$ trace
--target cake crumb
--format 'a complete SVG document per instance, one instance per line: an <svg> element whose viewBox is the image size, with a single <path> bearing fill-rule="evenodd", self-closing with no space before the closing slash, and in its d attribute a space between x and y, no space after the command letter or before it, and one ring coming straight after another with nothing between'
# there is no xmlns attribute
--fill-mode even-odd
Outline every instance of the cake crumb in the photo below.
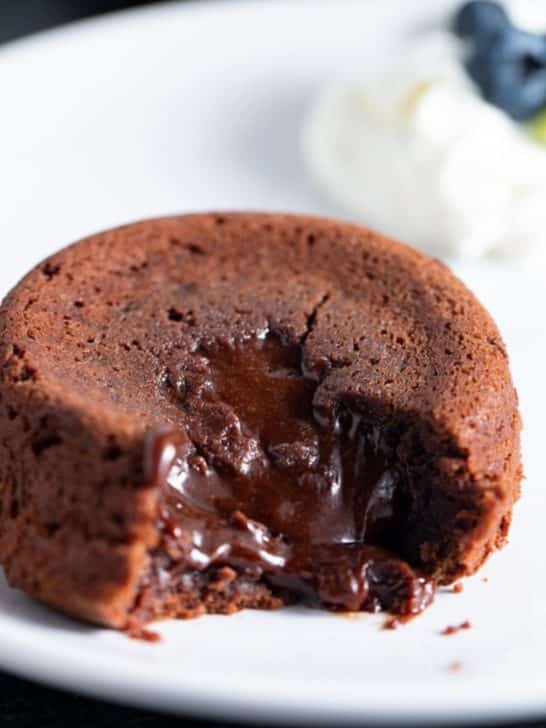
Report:
<svg viewBox="0 0 546 728"><path fill-rule="evenodd" d="M362 615L362 612L352 611L340 611L336 612L332 612L336 615L350 621L358 621Z"/></svg>
<svg viewBox="0 0 546 728"><path fill-rule="evenodd" d="M383 628L385 630L394 630L398 629L401 625L399 618L395 617L391 617L384 621Z"/></svg>
<svg viewBox="0 0 546 728"><path fill-rule="evenodd" d="M440 634L443 636L450 636L455 634L462 630L467 630L472 627L471 622L467 620L456 626L452 625L448 626L442 630Z"/></svg>
<svg viewBox="0 0 546 728"><path fill-rule="evenodd" d="M454 673L459 672L462 670L463 666L462 662L458 660L456 660L451 662L448 666L449 671Z"/></svg>
<svg viewBox="0 0 546 728"><path fill-rule="evenodd" d="M488 577L483 577L482 580L483 583L488 583L489 581Z"/></svg>
<svg viewBox="0 0 546 728"><path fill-rule="evenodd" d="M464 588L464 586L462 582L459 582L455 584L452 589L453 593L454 593L458 594L462 592Z"/></svg>
<svg viewBox="0 0 546 728"><path fill-rule="evenodd" d="M403 615L391 616L386 619L383 625L383 630L395 630L413 620L417 615L413 614Z"/></svg>
<svg viewBox="0 0 546 728"><path fill-rule="evenodd" d="M151 643L156 643L162 640L159 633L144 627L135 620L130 620L124 630L125 634L132 639L138 640Z"/></svg>

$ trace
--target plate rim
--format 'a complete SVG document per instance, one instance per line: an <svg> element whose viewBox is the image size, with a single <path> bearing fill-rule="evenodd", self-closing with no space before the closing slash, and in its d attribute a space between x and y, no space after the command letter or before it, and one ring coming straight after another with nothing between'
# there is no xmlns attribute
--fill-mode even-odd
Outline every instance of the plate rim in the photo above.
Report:
<svg viewBox="0 0 546 728"><path fill-rule="evenodd" d="M462 674L453 675L453 690L446 696L445 679L436 678L425 681L414 680L395 683L396 702L392 702L393 684L387 680L372 685L373 691L364 694L366 704L354 699L354 689L350 688L340 694L339 684L333 696L321 689L313 691L313 680L287 678L273 681L268 677L246 677L243 685L238 672L216 685L213 695L201 679L194 680L185 672L183 682L168 678L169 671L160 672L163 679L150 682L148 666L142 661L126 661L124 674L109 670L110 656L108 649L99 656L82 651L80 647L71 645L63 650L63 660L51 663L51 642L35 643L30 633L25 637L20 626L10 631L10 622L15 622L14 618L1 615L0 632L3 636L0 663L2 668L20 677L98 699L166 713L187 714L204 718L227 718L247 723L259 720L265 724L294 723L302 724L312 720L316 725L336 724L350 725L367 721L377 725L415 725L417 721L425 726L449 719L450 724L504 723L510 720L529 720L543 717L546 710L546 693L543 679L515 681L505 677L491 677L485 680ZM42 605L36 606L52 616L93 631L91 627L62 616ZM493 693L504 694L501 710L494 711L488 698ZM436 685L442 686L442 703L429 701ZM313 705L301 703L300 695L312 691ZM157 648L157 643L151 643L149 649ZM119 635L119 639L130 639L124 635Z"/></svg>

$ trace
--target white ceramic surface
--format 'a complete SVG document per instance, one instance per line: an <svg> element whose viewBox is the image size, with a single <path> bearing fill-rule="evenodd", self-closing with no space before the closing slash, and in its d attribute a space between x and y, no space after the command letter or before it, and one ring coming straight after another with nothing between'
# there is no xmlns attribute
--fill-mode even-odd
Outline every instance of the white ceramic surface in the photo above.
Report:
<svg viewBox="0 0 546 728"><path fill-rule="evenodd" d="M252 208L335 213L308 182L299 155L299 127L309 101L323 83L355 76L360 67L369 69L385 53L394 52L400 34L433 21L449 3L437 0L355 0L251 0L161 6L82 23L0 49L0 286L3 292L36 261L69 241L108 226L151 215L211 208ZM82 625L35 604L0 581L0 667L53 684L128 703L181 712L249 720L363 722L508 720L546 714L546 553L542 542L546 509L543 418L546 405L544 382L546 289L544 272L482 264L457 268L497 318L509 348L526 426L524 441L527 478L508 547L467 583L462 594L442 593L425 615L396 632L381 631L381 617L365 615L352 619L299 609L268 614L254 612L161 625L161 644L134 642L119 634ZM451 637L440 637L441 628L470 619L474 628Z"/></svg>

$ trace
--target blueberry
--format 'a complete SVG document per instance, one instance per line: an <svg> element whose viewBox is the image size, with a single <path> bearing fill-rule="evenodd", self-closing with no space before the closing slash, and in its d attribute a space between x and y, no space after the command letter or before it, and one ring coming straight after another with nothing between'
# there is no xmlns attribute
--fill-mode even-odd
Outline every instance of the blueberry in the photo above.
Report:
<svg viewBox="0 0 546 728"><path fill-rule="evenodd" d="M477 44L467 62L467 70L479 87L485 99L503 110L516 120L525 120L530 118L546 105L546 37L510 28L489 39L488 43Z"/></svg>
<svg viewBox="0 0 546 728"><path fill-rule="evenodd" d="M467 38L490 37L505 29L509 28L511 24L506 12L500 4L491 0L472 0L461 7L456 14L453 21L453 30L460 38Z"/></svg>
<svg viewBox="0 0 546 728"><path fill-rule="evenodd" d="M546 105L546 70L538 72L521 83L520 88L514 91L514 85L519 82L517 75L511 76L507 73L504 77L500 77L497 82L492 84L485 98L497 107L502 109L516 121L524 121L530 119Z"/></svg>
<svg viewBox="0 0 546 728"><path fill-rule="evenodd" d="M499 63L515 61L522 64L526 73L530 75L534 70L539 70L546 65L546 36L532 33L514 28L510 28L499 34L490 44L491 62Z"/></svg>

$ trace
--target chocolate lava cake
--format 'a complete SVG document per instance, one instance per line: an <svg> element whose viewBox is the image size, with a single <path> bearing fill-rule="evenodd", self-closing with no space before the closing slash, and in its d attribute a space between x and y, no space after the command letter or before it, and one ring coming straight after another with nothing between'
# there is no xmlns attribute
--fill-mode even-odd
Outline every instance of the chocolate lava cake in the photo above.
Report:
<svg viewBox="0 0 546 728"><path fill-rule="evenodd" d="M301 603L333 609L416 614L431 601L435 587L473 573L505 539L521 478L518 407L504 346L493 320L463 284L439 261L365 229L333 221L300 216L234 213L189 215L141 222L93 236L58 253L34 269L6 298L0 310L0 559L10 584L65 612L101 624L130 629L161 617L182 617Z"/></svg>

